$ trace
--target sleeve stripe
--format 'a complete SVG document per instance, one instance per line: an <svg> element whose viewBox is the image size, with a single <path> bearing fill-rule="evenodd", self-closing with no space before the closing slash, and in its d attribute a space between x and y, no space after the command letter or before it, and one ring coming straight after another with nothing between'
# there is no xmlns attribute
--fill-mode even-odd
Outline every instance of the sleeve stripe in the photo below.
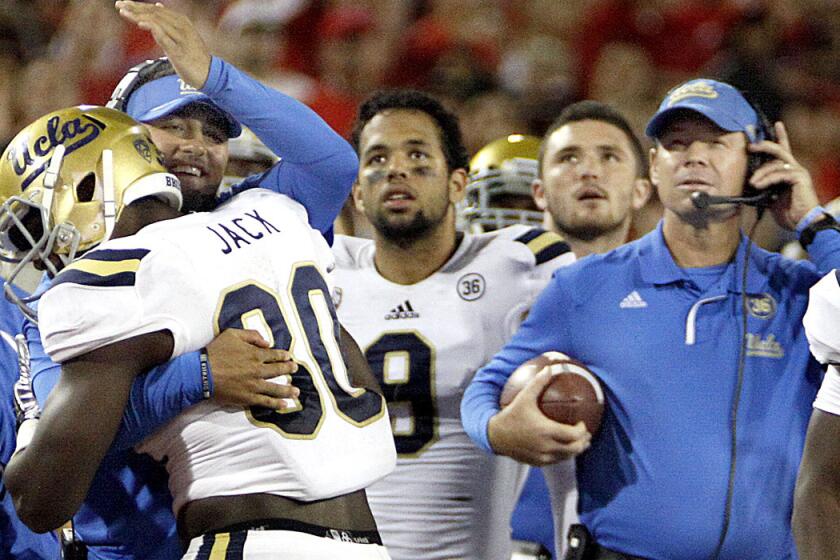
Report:
<svg viewBox="0 0 840 560"><path fill-rule="evenodd" d="M51 289L61 284L68 283L99 287L118 287L133 286L135 283L136 272L119 272L109 275L102 275L88 272L81 270L68 270L64 269L56 278L51 287Z"/></svg>
<svg viewBox="0 0 840 560"><path fill-rule="evenodd" d="M151 251L144 249L133 249L129 250L101 250L89 252L81 259L65 267L56 277L53 286L65 283L72 283L90 286L105 287L131 286L135 285L135 275L140 266L141 260Z"/></svg>
<svg viewBox="0 0 840 560"><path fill-rule="evenodd" d="M558 234L538 228L532 228L515 240L526 245L531 252L535 255L537 265L540 265L558 256L571 251L570 247Z"/></svg>
<svg viewBox="0 0 840 560"><path fill-rule="evenodd" d="M151 251L147 249L128 249L124 250L120 249L103 249L88 252L84 256L84 260L105 261L121 261L135 259L139 261Z"/></svg>
<svg viewBox="0 0 840 560"><path fill-rule="evenodd" d="M571 251L570 246L565 241L559 240L554 240L556 241L535 254L536 264L540 265L553 259L563 254L565 254Z"/></svg>
<svg viewBox="0 0 840 560"><path fill-rule="evenodd" d="M93 261L85 258L69 265L62 270L62 274L72 270L99 276L109 276L122 273L129 272L133 273L137 271L140 265L140 259L133 259L117 261Z"/></svg>
<svg viewBox="0 0 840 560"><path fill-rule="evenodd" d="M543 232L538 236L527 243L527 247L534 253L537 265L540 265L572 250L570 246L557 234L550 232Z"/></svg>
<svg viewBox="0 0 840 560"><path fill-rule="evenodd" d="M539 228L532 228L516 239L518 241L522 243L527 245L533 240L548 232L544 230Z"/></svg>
<svg viewBox="0 0 840 560"><path fill-rule="evenodd" d="M561 238L555 234L548 232L543 232L538 236L526 243L527 247L536 255L546 248L557 242L562 242Z"/></svg>

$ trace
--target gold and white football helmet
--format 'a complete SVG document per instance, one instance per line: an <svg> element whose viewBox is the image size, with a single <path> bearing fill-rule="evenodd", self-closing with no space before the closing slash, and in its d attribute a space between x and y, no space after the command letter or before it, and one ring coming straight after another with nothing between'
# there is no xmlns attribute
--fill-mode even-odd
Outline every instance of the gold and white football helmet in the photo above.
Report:
<svg viewBox="0 0 840 560"><path fill-rule="evenodd" d="M0 260L15 264L7 278L6 293L8 298L18 304L27 316L34 317L27 305L34 297L22 300L13 294L9 286L28 263L38 262L52 275L79 255L111 237L116 222L125 206L138 199L153 196L180 210L181 194L179 180L164 168L161 156L144 127L122 112L98 106L77 106L49 113L26 127L9 143L0 162Z"/></svg>
<svg viewBox="0 0 840 560"><path fill-rule="evenodd" d="M464 205L459 213L464 224L463 228L474 232L489 231L516 224L539 226L543 223L543 213L537 209L531 194L531 185L538 175L538 159L541 140L537 137L519 134L512 134L491 142L476 153L471 159Z"/></svg>

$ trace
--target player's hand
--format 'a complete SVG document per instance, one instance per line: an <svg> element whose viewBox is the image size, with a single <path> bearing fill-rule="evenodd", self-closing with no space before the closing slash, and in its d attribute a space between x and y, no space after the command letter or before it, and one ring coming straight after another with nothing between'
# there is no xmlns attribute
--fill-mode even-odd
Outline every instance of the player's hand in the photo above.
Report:
<svg viewBox="0 0 840 560"><path fill-rule="evenodd" d="M549 465L575 456L586 450L590 446L591 436L582 421L573 426L564 424L551 420L540 411L538 405L538 398L544 387L551 381L551 374L547 371L542 371L533 378L511 402L490 420L488 428L489 441L496 453L509 456L518 461L535 466Z"/></svg>
<svg viewBox="0 0 840 560"><path fill-rule="evenodd" d="M123 18L134 23L140 28L151 32L156 42L168 57L177 73L185 83L199 89L205 84L210 71L211 57L208 47L192 23L186 15L174 11L166 7L161 3L148 3L125 0L115 1L115 7Z"/></svg>
<svg viewBox="0 0 840 560"><path fill-rule="evenodd" d="M13 387L14 404L16 416L16 422L18 427L26 420L39 418L41 414L41 410L38 404L32 388L30 357L27 343L25 337L20 334L15 337L18 356L18 362L19 376Z"/></svg>
<svg viewBox="0 0 840 560"><path fill-rule="evenodd" d="M819 203L810 173L793 156L787 132L782 122L775 122L774 129L779 142L765 141L748 145L749 152L769 154L775 158L759 167L749 180L750 184L760 190L779 183L788 183L792 188L783 194L771 209L778 226L788 230L794 230L799 221L811 210L816 207Z"/></svg>
<svg viewBox="0 0 840 560"><path fill-rule="evenodd" d="M260 406L276 410L281 410L291 404L284 399L296 398L300 393L299 389L289 384L290 378L285 377L286 384L278 384L267 380L283 376L290 376L298 370L298 364L292 360L290 353L284 350L271 349L268 344L256 330L227 329L220 334L206 347L213 380L213 400L222 405L249 406Z"/></svg>

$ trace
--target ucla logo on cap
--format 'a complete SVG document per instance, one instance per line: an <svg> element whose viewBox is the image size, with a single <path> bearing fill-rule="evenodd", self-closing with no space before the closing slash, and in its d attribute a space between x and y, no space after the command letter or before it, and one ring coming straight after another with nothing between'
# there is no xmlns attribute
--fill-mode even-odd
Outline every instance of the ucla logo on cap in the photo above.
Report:
<svg viewBox="0 0 840 560"><path fill-rule="evenodd" d="M196 88L190 85L185 82L180 78L178 78L179 90L180 95L195 95L202 94Z"/></svg>
<svg viewBox="0 0 840 560"><path fill-rule="evenodd" d="M669 94L667 105L669 107L682 100L691 97L699 97L709 99L715 99L720 95L711 83L704 81L693 81L680 86Z"/></svg>

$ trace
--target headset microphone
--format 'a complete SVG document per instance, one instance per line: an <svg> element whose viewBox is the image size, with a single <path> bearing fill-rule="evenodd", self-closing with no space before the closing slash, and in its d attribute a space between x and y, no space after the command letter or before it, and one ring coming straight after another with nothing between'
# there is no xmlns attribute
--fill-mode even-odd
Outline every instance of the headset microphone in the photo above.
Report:
<svg viewBox="0 0 840 560"><path fill-rule="evenodd" d="M762 208L767 208L771 206L779 199L780 195L791 186L785 183L781 183L770 187L750 196L740 196L736 197L722 196L714 196L702 191L696 191L691 194L691 200L695 208L700 209L705 209L713 205L736 204L740 204Z"/></svg>

